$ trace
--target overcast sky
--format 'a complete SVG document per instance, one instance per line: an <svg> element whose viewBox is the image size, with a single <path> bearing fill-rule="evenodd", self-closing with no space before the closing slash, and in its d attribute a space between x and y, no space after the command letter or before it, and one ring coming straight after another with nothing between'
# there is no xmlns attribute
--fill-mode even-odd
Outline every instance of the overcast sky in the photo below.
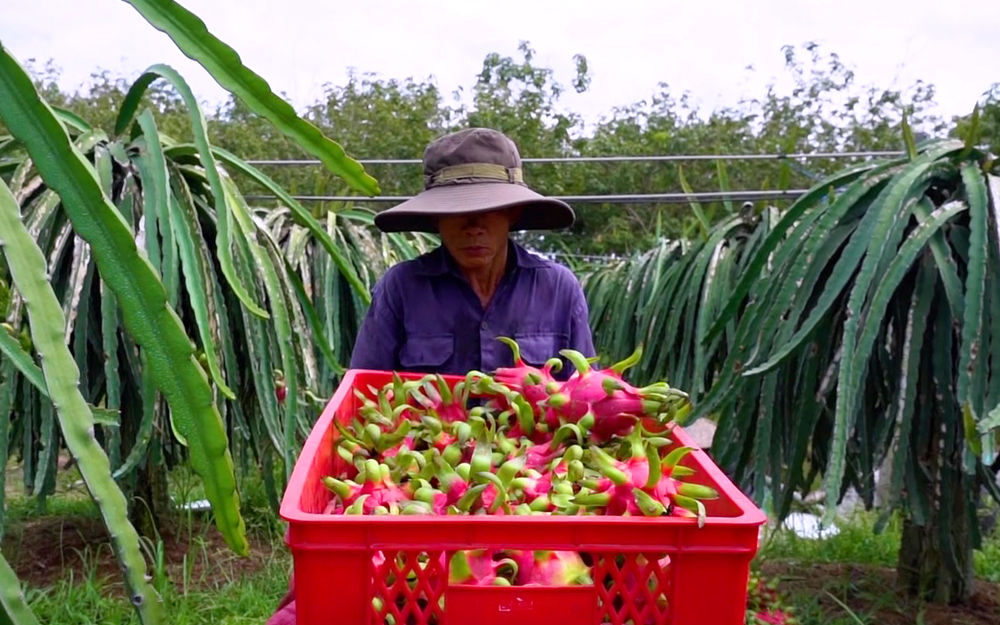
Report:
<svg viewBox="0 0 1000 625"><path fill-rule="evenodd" d="M246 64L299 107L319 98L324 83L343 83L348 66L388 78L434 78L446 95L460 85L470 86L489 51L516 56L518 41L529 40L541 65L555 69L557 80L569 88L573 75L573 54L585 54L593 74L591 89L585 95L567 94L563 104L592 118L651 95L662 80L678 92L689 90L703 107L734 103L741 94L761 94L763 85L782 73L781 45L817 41L855 69L858 82L901 87L919 79L936 85L940 113L948 116L970 112L977 98L1000 77L1000 2L996 0L778 0L689 0L684 2L623 0L504 0L496 3L467 0L340 2L324 0L181 0L182 4L204 19L210 30L238 51ZM182 55L165 35L149 26L130 5L119 0L0 0L0 40L19 59L53 60L63 71L63 88L78 88L98 67L133 78L152 63L167 62L181 71L202 101L217 102L223 92L205 71Z"/></svg>

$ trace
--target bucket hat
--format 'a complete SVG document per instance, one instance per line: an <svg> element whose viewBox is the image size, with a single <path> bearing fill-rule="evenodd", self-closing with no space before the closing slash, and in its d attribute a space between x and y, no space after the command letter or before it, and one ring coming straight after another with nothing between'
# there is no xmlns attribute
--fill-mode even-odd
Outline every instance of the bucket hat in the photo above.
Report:
<svg viewBox="0 0 1000 625"><path fill-rule="evenodd" d="M409 200L378 213L375 218L376 227L385 232L415 231L437 233L436 217L484 212L513 207L522 207L521 217L510 227L512 231L558 229L568 227L574 223L575 215L571 207L563 201L546 197L530 189L523 180L522 163L516 144L504 134L488 128L474 128L445 135L428 145L423 156L424 190Z"/></svg>

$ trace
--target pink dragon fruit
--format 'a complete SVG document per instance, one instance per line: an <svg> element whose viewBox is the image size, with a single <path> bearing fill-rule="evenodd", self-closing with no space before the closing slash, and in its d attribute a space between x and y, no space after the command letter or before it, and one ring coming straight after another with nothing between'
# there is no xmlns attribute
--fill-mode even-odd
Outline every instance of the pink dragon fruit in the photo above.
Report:
<svg viewBox="0 0 1000 625"><path fill-rule="evenodd" d="M590 570L578 553L570 551L543 551L534 553L534 566L530 572L524 585L560 586L573 585L588 585L593 583L590 574Z"/></svg>
<svg viewBox="0 0 1000 625"><path fill-rule="evenodd" d="M778 579L764 580L758 572L752 570L747 583L747 592L746 621L747 625L797 625L801 623L794 613L794 609L784 605L783 598L778 590Z"/></svg>
<svg viewBox="0 0 1000 625"><path fill-rule="evenodd" d="M603 508L604 514L613 515L663 515L664 509L643 490L650 481L650 469L648 461L645 457L633 457L624 462L618 461L599 448L591 447L591 453L598 470L605 477L584 483L591 492L587 493L583 492L574 498L574 502L587 507Z"/></svg>
<svg viewBox="0 0 1000 625"><path fill-rule="evenodd" d="M528 470L545 470L552 461L559 457L561 451L557 448L553 450L551 442L538 445L532 445L525 448L522 455L519 455L525 459L524 469Z"/></svg>
<svg viewBox="0 0 1000 625"><path fill-rule="evenodd" d="M439 515L445 515L449 504L449 495L446 493L428 486L420 486L414 493L414 499L427 504L432 514ZM455 497L453 500L457 502L460 497Z"/></svg>
<svg viewBox="0 0 1000 625"><path fill-rule="evenodd" d="M571 551L533 551L511 550L509 554L510 559L517 563L517 573L515 577L515 585L522 586L549 586L587 585L593 583L590 573L590 569L584 562L578 553Z"/></svg>
<svg viewBox="0 0 1000 625"><path fill-rule="evenodd" d="M524 469L544 471L548 470L563 452L563 446L564 442L570 434L575 434L579 444L584 438L579 428L574 424L566 424L559 428L550 440L542 443L534 444L528 442L511 452L508 458L521 457L525 459ZM569 453L570 449L579 447L576 443L569 447L565 453ZM565 457L567 462L580 456Z"/></svg>
<svg viewBox="0 0 1000 625"><path fill-rule="evenodd" d="M496 484L491 482L486 487L482 492L480 496L481 508L477 509L479 513L487 513L499 516L505 515L510 506L505 505L508 500L506 493L499 488Z"/></svg>
<svg viewBox="0 0 1000 625"><path fill-rule="evenodd" d="M507 568L513 571L511 578L516 577L518 573L518 563L513 559L504 557L502 552L491 550L480 549L467 551L456 551L452 557L449 568L449 584L478 585L482 586L493 585L511 586L511 580L498 574L502 569Z"/></svg>
<svg viewBox="0 0 1000 625"><path fill-rule="evenodd" d="M441 375L437 374L433 376L427 376L426 382L420 387L425 391L423 393L418 389L412 389L411 394L421 406L433 416L445 423L464 421L468 418L466 384L463 380L457 383L453 392L451 388Z"/></svg>
<svg viewBox="0 0 1000 625"><path fill-rule="evenodd" d="M441 458L436 455L434 460L438 470L436 477L446 498L445 503L446 506L456 505L466 494L470 487L469 481L461 475L446 462Z"/></svg>
<svg viewBox="0 0 1000 625"><path fill-rule="evenodd" d="M795 617L788 612L780 609L767 610L769 611L758 612L753 615L757 622L769 625L795 625L799 622Z"/></svg>
<svg viewBox="0 0 1000 625"><path fill-rule="evenodd" d="M643 389L636 388L623 380L622 375L625 369L638 363L643 350L639 346L631 356L607 369L599 370L593 369L587 358L575 350L563 350L559 352L574 364L576 370L557 393L553 394L544 401L544 406L554 408L557 416L565 422L580 424L595 442L607 441L611 436L627 433L641 418L656 415L662 407L662 402L652 397L647 397Z"/></svg>
<svg viewBox="0 0 1000 625"><path fill-rule="evenodd" d="M542 474L535 470L525 470L526 475L521 477L515 478L512 482L512 487L523 492L525 499L528 503L539 496L547 494L552 491L552 474L548 473Z"/></svg>
<svg viewBox="0 0 1000 625"><path fill-rule="evenodd" d="M428 415L423 415L420 420L423 427L420 435L420 439L427 443L430 447L442 452L455 443L458 439L453 433L449 431L439 419Z"/></svg>
<svg viewBox="0 0 1000 625"><path fill-rule="evenodd" d="M661 460L658 449L649 443L643 444L638 430L630 435L631 455L626 461L619 461L597 446L591 446L591 461L604 477L597 480L584 480L584 485L591 492L581 492L573 501L583 506L603 508L605 514L658 516L666 514L697 517L700 527L705 523L705 509L701 499L717 498L718 493L710 487L680 481L672 477L677 461L690 448L680 448Z"/></svg>
<svg viewBox="0 0 1000 625"><path fill-rule="evenodd" d="M511 496L515 478L524 468L524 460L520 458L509 459L500 466L494 474L492 470L493 461L488 446L477 444L469 469L470 480L482 483L470 489L466 496L472 498L466 502L475 513L504 515L513 513L511 505L517 503Z"/></svg>
<svg viewBox="0 0 1000 625"><path fill-rule="evenodd" d="M398 503L408 499L407 492L392 481L389 467L370 458L364 462L364 471L358 477L364 480L360 484L351 480L338 480L332 477L324 477L322 483L339 498L341 505L335 508L335 513L343 512L349 514L374 514L382 507L388 511L398 508Z"/></svg>
<svg viewBox="0 0 1000 625"><path fill-rule="evenodd" d="M545 422L551 430L558 426L558 417L554 409L540 405L560 387L551 373L560 371L563 365L561 359L554 357L549 359L541 369L527 364L522 359L519 345L514 340L507 337L498 337L498 340L508 345L513 352L514 366L498 368L494 374L494 381L522 395L534 412L536 421ZM501 399L498 403L502 410L514 408L507 402Z"/></svg>

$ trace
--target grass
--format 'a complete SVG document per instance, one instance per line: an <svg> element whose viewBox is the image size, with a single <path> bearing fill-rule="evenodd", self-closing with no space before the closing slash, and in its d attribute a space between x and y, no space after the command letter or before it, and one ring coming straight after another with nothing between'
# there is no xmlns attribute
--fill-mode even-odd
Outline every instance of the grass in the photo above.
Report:
<svg viewBox="0 0 1000 625"><path fill-rule="evenodd" d="M814 563L832 563L895 567L897 561L902 529L900 518L893 518L881 533L874 532L878 512L859 511L846 522L838 523L839 534L823 540L800 539L794 532L782 529L773 532L763 540L757 560L792 560ZM1000 584L1000 531L994 530L990 535L984 536L981 548L974 553L977 579ZM995 508L996 502L990 502L987 506Z"/></svg>
<svg viewBox="0 0 1000 625"><path fill-rule="evenodd" d="M838 523L839 534L823 540L801 539L794 532L782 529L774 531L763 540L758 559L790 559L826 563L848 563L894 567L897 556L902 524L895 518L880 535L873 532L877 515L865 512L859 512L845 523Z"/></svg>
<svg viewBox="0 0 1000 625"><path fill-rule="evenodd" d="M205 623L224 624L251 623L260 625L273 613L277 599L287 591L289 564L284 558L276 558L262 570L238 577L221 584L197 584L198 580L192 580L194 589L183 590L181 583L169 582L158 587L164 606L164 614L170 615L170 622L181 624ZM81 579L71 575L51 587L43 590L31 589L25 595L40 622L54 625L73 623L83 625L139 623L138 617L126 600L112 596L121 587L117 582L98 578L95 566L88 570Z"/></svg>
<svg viewBox="0 0 1000 625"><path fill-rule="evenodd" d="M175 625L264 623L288 588L291 558L283 541L284 524L269 505L260 477L241 478L241 506L253 550L249 562L230 553L202 511L182 511L170 540L142 540L150 577L163 602L163 612ZM34 553L41 533L52 543L52 551L62 554L46 564L56 578L47 585L24 584L26 597L39 622L54 625L140 624L137 615L125 598L122 577L116 567L110 545L102 540L106 535L98 510L84 487L78 483L80 473L74 468L58 472L56 494L48 498L43 509L25 490L19 471L13 463L8 469L6 499L7 525L3 540L4 556L14 564L22 553ZM171 500L180 503L199 500L205 496L196 477L186 468L179 468L168 478Z"/></svg>
<svg viewBox="0 0 1000 625"><path fill-rule="evenodd" d="M754 568L781 580L781 588L803 625L874 625L884 623L885 613L916 614L916 623L922 623L928 613L926 608L901 599L893 584L902 528L901 520L894 517L880 534L874 531L878 512L857 511L850 519L838 523L839 534L822 540L803 539L787 529L775 529L762 539L761 548L753 564ZM984 538L982 547L974 553L977 579L1000 584L1000 531L995 530ZM934 621L963 623L967 621ZM996 614L996 622L1000 622L1000 614ZM995 508L996 503L985 504Z"/></svg>
<svg viewBox="0 0 1000 625"><path fill-rule="evenodd" d="M891 606L896 600L890 588L877 596L866 589L879 586L873 579L858 576L850 571L839 577L828 571L826 582L818 593L814 587L797 592L792 583L806 579L801 572L811 564L852 564L885 567L893 567L898 551L900 525L895 519L882 534L874 534L875 515L859 513L845 523L838 523L839 534L822 540L803 539L791 531L779 528L771 531L762 541L761 548L752 566L782 579L781 587L803 625L855 625L872 622L867 613L858 614L847 605L849 600L865 599L871 606L870 610L873 615L882 607ZM835 607L830 609L831 601Z"/></svg>

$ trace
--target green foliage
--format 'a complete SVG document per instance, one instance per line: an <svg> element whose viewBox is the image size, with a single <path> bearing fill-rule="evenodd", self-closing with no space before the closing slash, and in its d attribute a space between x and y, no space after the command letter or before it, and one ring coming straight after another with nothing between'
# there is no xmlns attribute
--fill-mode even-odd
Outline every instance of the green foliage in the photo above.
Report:
<svg viewBox="0 0 1000 625"><path fill-rule="evenodd" d="M590 271L584 281L599 350L613 359L627 353L637 342L656 346L632 372L640 384L663 378L691 392L696 404L691 418L710 416L718 421L712 452L721 467L780 519L788 513L796 491L807 492L822 474L827 522L849 486L857 490L868 507L874 505L876 468L888 472L883 518L897 510L928 536L927 557L951 563L940 575L960 580L977 540L975 513L978 489L993 483L1000 422L989 417L1000 409L1000 281L986 268L1000 263L999 210L987 197L986 154L959 141L933 141L917 146L917 156L849 168L817 185L784 213L763 214L757 222L732 217L712 227L704 244L665 244L619 265Z"/></svg>
<svg viewBox="0 0 1000 625"><path fill-rule="evenodd" d="M715 319L750 257L759 247L775 221L774 211L766 211L758 216L745 212L733 216L712 229L705 242L661 241L655 248L624 261L583 271L581 279L587 298L597 351L607 360L616 361L626 357L638 343L646 346L641 361L628 373L632 378L644 380L668 380L672 386L683 389L697 400L709 386L731 345L734 323L730 323L725 337L717 337L709 343L704 342L711 321Z"/></svg>
<svg viewBox="0 0 1000 625"><path fill-rule="evenodd" d="M38 621L28 606L20 583L16 575L5 558L0 553L0 605L5 621L13 625L38 625Z"/></svg>
<svg viewBox="0 0 1000 625"><path fill-rule="evenodd" d="M211 380L228 435L246 463L248 451L258 464L275 451L289 470L301 436L308 432L312 413L330 393L348 361L357 328L367 306L370 289L387 266L427 250L434 237L373 234L371 211L349 210L325 215L321 222L293 200L278 210L248 206L225 167L279 191L274 181L236 157L205 142L201 151L188 144L174 144L161 135L147 109L139 116L131 138L113 141L87 133L74 137L91 164L105 172L109 197L131 229L144 223L136 234L156 273L162 277L166 297L184 325L198 337L193 346ZM115 303L92 277L94 266L86 242L74 236L58 196L48 189L30 160L23 160L13 190L21 197L22 213L50 261L49 271L66 311L77 310L67 324L88 401L144 418L141 424L100 424L97 431L111 458L131 456L131 462L114 466L118 479L128 478L146 457L142 433L163 430L158 424L166 417L155 399L143 397L143 367L119 321ZM269 302L269 311L279 310L285 324L283 341L273 321L259 317L242 305L217 260L218 208L233 212L234 274L248 287L252 301ZM201 155L212 153L224 199L217 203ZM168 465L182 459L186 452L172 440L169 423L162 441ZM36 456L37 420L15 420L15 427L31 426L22 455ZM12 311L5 320L15 329L21 328L21 298L15 290ZM25 387L25 401L39 411L38 388ZM280 406L275 393L278 384L297 390ZM114 368L94 364L106 356ZM251 370L239 366L250 355ZM264 278L276 289L265 290Z"/></svg>
<svg viewBox="0 0 1000 625"><path fill-rule="evenodd" d="M956 120L956 124L949 135L972 143L977 146L983 145L996 157L1000 152L1000 81L992 85L983 95L976 111L968 116L964 116Z"/></svg>
<svg viewBox="0 0 1000 625"><path fill-rule="evenodd" d="M899 518L894 518L883 528L879 526L880 520L877 514L858 509L845 519L838 521L836 534L825 538L802 538L790 529L781 526L770 529L762 539L761 548L755 559L759 562L778 560L792 560L822 563L836 563L890 567L896 563L902 531L902 524Z"/></svg>
<svg viewBox="0 0 1000 625"><path fill-rule="evenodd" d="M270 474L273 454L280 457L287 477L302 439L351 352L333 348L324 334L324 315L338 336L354 336L373 284L369 261L359 258L340 231L348 221L359 231L371 227L371 214L325 215L325 224L292 200L286 212L251 207L217 158L271 190L276 184L235 157L210 146L204 115L182 77L166 65L153 66L124 92L110 132L96 128L74 112L52 105L6 49L0 49L0 117L10 135L0 142L4 163L0 202L4 328L0 362L1 466L6 466L9 443L20 436L25 486L35 492L41 508L54 491L58 452L64 443L74 458L112 536L134 606L143 623L159 623L161 604L147 581L138 533L154 533L160 517L171 513L164 476L171 465L186 461L199 476L219 531L238 556L248 551L231 450L238 450L244 469L251 460ZM136 2L132 4L250 106L357 189L377 194L378 184L334 142L297 115L194 16L172 2ZM162 76L172 83L185 109L195 149L160 133L148 103L149 86ZM306 254L325 271L318 278L330 293L319 313L296 270ZM381 242L387 262L424 249L421 240L398 236ZM29 621L4 568L3 620ZM279 488L268 478L268 493L275 508ZM284 221L276 229L267 219L277 213ZM249 372L238 365L251 360Z"/></svg>
<svg viewBox="0 0 1000 625"><path fill-rule="evenodd" d="M19 207L13 195L5 185L0 185L0 230L4 233L0 243L9 266L15 287L24 299L32 331L31 335L43 367L47 393L52 405L44 412L48 420L43 452L51 458L55 439L51 417L52 409L57 412L61 431L71 452L77 460L90 489L114 538L116 550L124 569L132 600L144 623L155 623L160 619L159 606L145 577L145 563L139 550L138 534L127 518L127 503L123 494L112 479L107 456L93 436L94 420L90 410L79 389L79 371L63 336L65 321L61 306L47 279L46 263L41 251L21 221ZM39 463L44 466L50 463L44 459Z"/></svg>
<svg viewBox="0 0 1000 625"><path fill-rule="evenodd" d="M251 561L236 558L217 548L196 518L193 527L180 533L189 535L186 541L181 537L168 538L169 547L159 538L144 541L144 548L153 563L150 574L170 623L181 625L193 625L207 622L248 625L264 623L273 612L277 600L287 590L291 559L287 551L282 550L281 535L267 536L254 541L257 546ZM140 625L141 621L116 580L107 576L107 544L95 543L65 554L69 564L54 583L45 587L33 586L23 588L26 601L37 616L38 621L49 625L91 623L107 623ZM76 517L66 517L67 527L82 521ZM31 552L20 554L16 548L11 561L26 557Z"/></svg>
<svg viewBox="0 0 1000 625"><path fill-rule="evenodd" d="M172 407L171 425L190 440L191 461L209 487L209 497L215 507L220 530L237 552L245 551L242 522L236 508L236 486L222 424L203 373L194 359L192 347L182 325L166 302L166 293L149 261L138 253L134 235L100 184L112 173L110 158L97 163L98 176L48 107L39 98L14 60L5 52L0 58L0 112L16 137L23 142L40 177L58 196L81 246L87 244L87 262L92 251L98 273L117 298L126 328L149 360L151 376ZM64 333L62 320L50 314L31 323L32 336L42 357L44 344L37 337L46 332ZM40 251L21 270L24 276L35 275L46 276L45 260ZM88 483L95 487L98 476L108 477L93 457L86 460ZM18 287L30 314L37 287L29 291L26 281ZM13 257L7 253L7 261L17 283ZM91 428L76 417L72 422L84 431ZM67 408L65 395L51 398ZM77 458L82 448L69 445ZM125 531L110 522L111 532ZM63 433L69 439L70 433L64 420ZM15 208L18 202L12 194L9 201ZM76 390L76 381L64 382ZM78 402L88 414L81 395ZM53 379L45 372L51 390ZM75 287L70 297L77 297ZM105 489L94 496L105 495Z"/></svg>
<svg viewBox="0 0 1000 625"><path fill-rule="evenodd" d="M319 129L298 116L290 104L272 92L269 85L258 75L244 65L236 51L212 34L201 19L173 0L126 0L153 26L168 35L185 55L198 61L218 83L317 158L334 173L341 177L354 189L368 195L377 195L380 191L377 181L367 173L360 164L346 154L341 146L324 135ZM127 97L122 106L122 114L116 124L116 134L124 131L134 110L135 102ZM141 84L149 78L144 75L136 83Z"/></svg>

